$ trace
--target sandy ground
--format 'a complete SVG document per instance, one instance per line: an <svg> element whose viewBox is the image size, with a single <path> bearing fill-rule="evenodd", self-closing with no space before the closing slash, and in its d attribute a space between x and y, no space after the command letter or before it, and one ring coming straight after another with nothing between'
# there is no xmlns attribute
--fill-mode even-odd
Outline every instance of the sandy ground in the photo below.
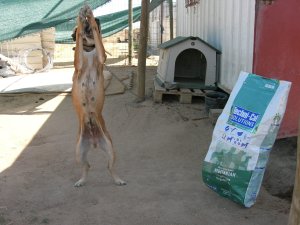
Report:
<svg viewBox="0 0 300 225"><path fill-rule="evenodd" d="M161 104L154 104L151 97L152 89L151 81L156 67L148 67L147 72L147 96L144 102L136 104L135 87L120 95L107 96L104 111L107 126L112 136L117 155L117 168L119 175L129 184L121 187L114 185L106 169L107 163L104 153L96 150L89 153L89 159L92 166L86 186L79 188L72 187L80 175L80 170L75 161L74 151L78 124L72 105L70 95L36 94L12 95L0 95L0 225L56 224L54 225L148 225L156 224L167 225L217 225L282 225L287 223L290 201L269 194L274 180L275 184L283 177L272 178L272 171L268 171L269 187L263 186L256 203L251 209L246 209L226 199L220 197L205 186L202 181L201 172L202 163L210 143L213 126L205 116L204 102L200 98L192 104L182 105L176 100L168 100ZM278 152L283 155L282 151L288 147L290 153L287 157L293 162L295 139L290 140L282 140L276 143L274 153ZM109 71L118 76L136 69L135 67L111 67ZM288 172L293 183L293 164ZM279 156L272 156L275 160Z"/></svg>

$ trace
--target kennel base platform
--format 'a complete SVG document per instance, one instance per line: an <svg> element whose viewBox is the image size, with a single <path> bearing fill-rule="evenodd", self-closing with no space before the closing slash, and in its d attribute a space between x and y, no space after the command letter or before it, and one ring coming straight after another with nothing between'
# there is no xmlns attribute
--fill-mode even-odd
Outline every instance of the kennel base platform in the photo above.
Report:
<svg viewBox="0 0 300 225"><path fill-rule="evenodd" d="M156 80L154 80L154 90L153 99L155 103L162 103L163 101L163 96L166 95L174 95L179 96L179 102L183 104L191 104L192 102L192 97L194 96L203 97L205 96L205 92L203 90L199 89L180 88L176 89L168 89L160 86Z"/></svg>

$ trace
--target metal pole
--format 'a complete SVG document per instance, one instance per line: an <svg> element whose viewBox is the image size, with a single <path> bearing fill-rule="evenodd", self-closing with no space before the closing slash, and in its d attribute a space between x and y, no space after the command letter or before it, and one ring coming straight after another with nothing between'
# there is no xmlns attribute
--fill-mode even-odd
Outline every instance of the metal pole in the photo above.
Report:
<svg viewBox="0 0 300 225"><path fill-rule="evenodd" d="M170 28L170 40L174 38L173 27L173 0L169 0L169 12L170 20L169 24Z"/></svg>
<svg viewBox="0 0 300 225"><path fill-rule="evenodd" d="M299 129L297 145L297 164L295 178L295 182L293 194L293 197L290 211L288 225L300 225L300 119L299 121Z"/></svg>
<svg viewBox="0 0 300 225"><path fill-rule="evenodd" d="M132 30L133 17L132 0L128 0L128 64L131 65L132 65L132 61L133 45L133 28Z"/></svg>
<svg viewBox="0 0 300 225"><path fill-rule="evenodd" d="M144 101L145 97L145 83L146 63L147 49L148 29L148 20L149 14L148 10L149 6L149 0L142 0L142 7L140 25L140 34L139 43L138 64L138 74L137 78L138 92L138 101Z"/></svg>

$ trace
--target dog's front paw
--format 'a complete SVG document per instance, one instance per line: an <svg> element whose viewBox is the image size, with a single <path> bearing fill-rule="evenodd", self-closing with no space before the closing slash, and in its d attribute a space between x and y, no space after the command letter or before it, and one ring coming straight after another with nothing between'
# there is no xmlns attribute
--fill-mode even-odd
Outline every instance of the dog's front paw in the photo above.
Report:
<svg viewBox="0 0 300 225"><path fill-rule="evenodd" d="M87 20L85 19L87 18L89 13L87 12L91 11L90 7L87 5L85 5L80 9L79 14L79 18L82 23Z"/></svg>
<svg viewBox="0 0 300 225"><path fill-rule="evenodd" d="M92 10L89 6L86 10L86 16L87 18L91 18L94 17L93 14Z"/></svg>
<svg viewBox="0 0 300 225"><path fill-rule="evenodd" d="M91 13L92 15L92 9L87 4L83 6L80 10L79 14L83 15L84 17L85 18L90 16Z"/></svg>
<svg viewBox="0 0 300 225"><path fill-rule="evenodd" d="M78 18L78 22L84 23L85 20L86 22L86 17L83 11L81 10L79 13Z"/></svg>

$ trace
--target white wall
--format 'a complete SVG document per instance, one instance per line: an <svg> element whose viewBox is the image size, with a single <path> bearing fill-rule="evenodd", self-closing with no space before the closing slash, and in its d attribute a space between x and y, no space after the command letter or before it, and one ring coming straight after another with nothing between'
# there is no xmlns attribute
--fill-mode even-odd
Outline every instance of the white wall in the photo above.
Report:
<svg viewBox="0 0 300 225"><path fill-rule="evenodd" d="M222 52L221 59L220 84L223 88L231 90L235 83L241 70L252 72L253 56L254 34L255 6L255 0L200 0L200 3L194 6L186 8L185 5L185 0L177 0L177 21L176 25L177 31L177 36L197 36L210 44Z"/></svg>

